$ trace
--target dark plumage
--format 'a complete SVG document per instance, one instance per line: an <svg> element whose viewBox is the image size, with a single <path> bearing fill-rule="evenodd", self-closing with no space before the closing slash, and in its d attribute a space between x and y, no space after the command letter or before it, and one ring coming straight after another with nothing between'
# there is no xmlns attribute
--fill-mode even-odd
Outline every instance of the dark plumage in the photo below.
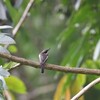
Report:
<svg viewBox="0 0 100 100"><path fill-rule="evenodd" d="M44 70L45 64L48 58L48 53L49 49L45 49L47 50L43 50L39 55L39 58L41 70L41 73L44 73Z"/></svg>

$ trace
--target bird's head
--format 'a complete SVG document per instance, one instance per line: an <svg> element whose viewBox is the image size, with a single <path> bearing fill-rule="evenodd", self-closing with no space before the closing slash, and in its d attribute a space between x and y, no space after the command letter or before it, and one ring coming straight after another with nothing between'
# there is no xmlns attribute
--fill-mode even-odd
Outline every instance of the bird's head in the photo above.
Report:
<svg viewBox="0 0 100 100"><path fill-rule="evenodd" d="M49 48L50 49L46 49L41 52L42 53L49 53L47 52L51 49Z"/></svg>

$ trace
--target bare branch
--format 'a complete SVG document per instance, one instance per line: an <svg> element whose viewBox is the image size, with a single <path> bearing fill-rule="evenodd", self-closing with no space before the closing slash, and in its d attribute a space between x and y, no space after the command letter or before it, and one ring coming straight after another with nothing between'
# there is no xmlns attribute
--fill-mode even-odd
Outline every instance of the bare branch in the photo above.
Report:
<svg viewBox="0 0 100 100"><path fill-rule="evenodd" d="M34 2L34 0L30 0L23 14L18 23L13 30L13 36L15 36L20 27L24 21L31 7Z"/></svg>
<svg viewBox="0 0 100 100"><path fill-rule="evenodd" d="M45 69L58 71L68 73L84 74L98 75L100 75L100 70L98 69L94 69L82 68L78 68L66 67L52 64L46 64ZM35 68L40 68L40 66L39 62L35 62L30 60L27 60L27 59L14 56L7 54L0 53L0 56L4 58L8 59L15 62L21 63L23 65L27 65L31 66Z"/></svg>
<svg viewBox="0 0 100 100"><path fill-rule="evenodd" d="M100 78L98 78L96 79L89 84L85 87L77 94L70 100L78 100L85 92L98 83L100 83Z"/></svg>

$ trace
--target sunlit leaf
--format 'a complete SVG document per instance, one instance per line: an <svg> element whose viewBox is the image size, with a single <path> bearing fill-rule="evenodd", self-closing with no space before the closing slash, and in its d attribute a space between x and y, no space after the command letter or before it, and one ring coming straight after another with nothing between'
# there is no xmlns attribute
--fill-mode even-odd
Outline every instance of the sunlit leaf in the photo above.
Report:
<svg viewBox="0 0 100 100"><path fill-rule="evenodd" d="M8 69L14 68L20 64L21 63L18 63L10 61L10 62L4 64L3 68Z"/></svg>
<svg viewBox="0 0 100 100"><path fill-rule="evenodd" d="M8 48L8 50L12 53L16 53L17 51L17 47L14 45L10 45Z"/></svg>
<svg viewBox="0 0 100 100"><path fill-rule="evenodd" d="M63 76L59 82L54 96L54 100L63 100L60 98L64 98L64 95L62 95L63 87L65 83L67 78L66 76L67 75Z"/></svg>
<svg viewBox="0 0 100 100"><path fill-rule="evenodd" d="M5 78L5 80L7 85L9 89L15 92L20 93L26 93L26 88L24 83L18 78L14 76L9 76L11 77Z"/></svg>
<svg viewBox="0 0 100 100"><path fill-rule="evenodd" d="M70 100L71 98L71 94L69 86L66 90L65 95L65 100Z"/></svg>
<svg viewBox="0 0 100 100"><path fill-rule="evenodd" d="M98 68L98 67L95 61L91 60L87 60L85 63L85 66L88 68L94 68L94 69Z"/></svg>
<svg viewBox="0 0 100 100"><path fill-rule="evenodd" d="M86 81L86 75L78 74L76 77L76 78L71 85L71 92L72 96L76 95L83 87ZM83 95L79 100L84 100L84 99Z"/></svg>

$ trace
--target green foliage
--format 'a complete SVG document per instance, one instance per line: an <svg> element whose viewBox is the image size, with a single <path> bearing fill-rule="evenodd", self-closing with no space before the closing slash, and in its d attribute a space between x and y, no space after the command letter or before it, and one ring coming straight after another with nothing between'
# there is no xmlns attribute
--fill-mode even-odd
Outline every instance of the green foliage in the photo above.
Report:
<svg viewBox="0 0 100 100"><path fill-rule="evenodd" d="M8 50L12 53L16 53L18 51L16 46L14 45L10 45L8 48Z"/></svg>
<svg viewBox="0 0 100 100"><path fill-rule="evenodd" d="M76 78L77 82L78 80L78 85L79 87L83 87L86 82L86 75L84 75L78 74Z"/></svg>
<svg viewBox="0 0 100 100"><path fill-rule="evenodd" d="M24 93L26 93L26 88L24 83L18 78L14 76L10 76L10 77L5 78L6 83L9 89L15 92L23 94Z"/></svg>
<svg viewBox="0 0 100 100"><path fill-rule="evenodd" d="M96 17L98 16L97 13L98 11L93 10L93 4L95 3L91 3L92 5L90 5L84 1L85 4L81 5L78 11L73 10L72 13L72 14L67 21L67 27L61 32L57 38L58 42L58 46L60 47L61 53L63 50L63 56L61 61L61 65L65 66L80 67L84 66L88 68L92 68L96 69L99 68L100 65L99 62L100 48L97 48L98 49L98 53L96 53L98 56L98 58L96 58L96 61L92 61L94 60L92 59L94 55L93 54L95 50L96 52L96 46L100 38L100 33L98 31L100 28L97 21L98 19L100 22L99 18ZM66 87L72 85L76 83L74 81L71 85L73 77L77 76L70 74L72 75L67 75L66 81L64 87L64 92L66 91ZM83 81L85 78L85 80L81 85L82 80L80 80L81 78L78 80L77 81L78 86L84 86L84 85L86 81L86 75L84 79L83 77ZM87 82L89 82L93 81L93 79L97 79L96 78L95 76L91 76L88 78L92 80ZM95 88L98 87L100 89L99 85L96 85ZM80 85L78 84L79 82L80 84ZM98 46L99 47L100 47L100 45ZM76 77L75 80L77 79ZM89 2L91 2L90 0ZM91 79L91 77L93 78Z"/></svg>
<svg viewBox="0 0 100 100"><path fill-rule="evenodd" d="M4 64L3 68L7 69L11 70L10 69L14 68L20 64L15 62L10 61L10 62Z"/></svg>
<svg viewBox="0 0 100 100"><path fill-rule="evenodd" d="M14 23L18 23L17 22L20 16L18 13L18 12L11 4L9 0L5 0L5 3L9 11L11 17ZM13 17L13 15L14 15L14 16Z"/></svg>
<svg viewBox="0 0 100 100"><path fill-rule="evenodd" d="M96 69L94 68L99 69L100 67L100 60L95 61L91 60L87 60L85 64L86 67L89 68L93 68Z"/></svg>
<svg viewBox="0 0 100 100"><path fill-rule="evenodd" d="M1 33L0 31L0 53L4 53L9 54L11 53L7 50L6 46L10 45L11 44L15 44L15 40L8 35L12 33L3 33L5 32ZM4 77L8 77L10 74L5 68L4 70L4 66L3 68L1 64L0 67L0 100L4 100L4 98L5 98L3 93L5 89L6 91L7 87L5 82ZM0 26L0 28L1 30L12 29L12 27L8 25L3 25L5 26ZM1 61L2 61L2 60L1 59ZM1 62L0 61L0 63L1 63Z"/></svg>

